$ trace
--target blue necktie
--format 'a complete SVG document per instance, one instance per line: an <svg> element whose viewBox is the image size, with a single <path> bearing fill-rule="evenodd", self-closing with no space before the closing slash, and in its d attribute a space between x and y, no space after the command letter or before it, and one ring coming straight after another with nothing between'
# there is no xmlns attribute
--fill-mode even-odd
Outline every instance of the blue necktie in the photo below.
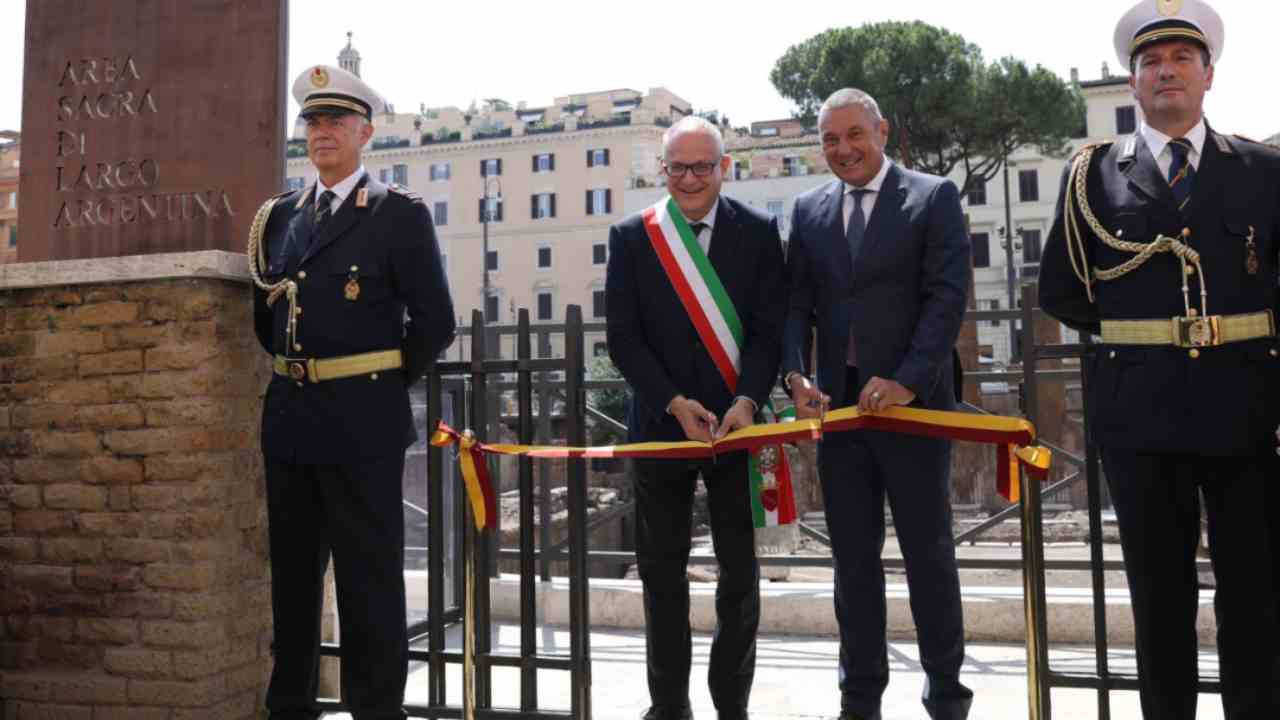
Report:
<svg viewBox="0 0 1280 720"><path fill-rule="evenodd" d="M1177 138L1170 141L1169 146L1172 156L1172 161L1169 168L1168 181L1176 202L1180 210L1184 209L1191 192L1196 171L1188 159L1192 148L1191 142L1184 138Z"/></svg>

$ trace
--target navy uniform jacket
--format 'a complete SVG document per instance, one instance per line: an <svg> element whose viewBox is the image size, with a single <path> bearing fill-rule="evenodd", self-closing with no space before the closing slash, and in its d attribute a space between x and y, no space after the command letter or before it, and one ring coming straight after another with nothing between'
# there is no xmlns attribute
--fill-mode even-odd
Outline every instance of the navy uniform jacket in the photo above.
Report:
<svg viewBox="0 0 1280 720"><path fill-rule="evenodd" d="M917 396L912 406L946 411L955 408L955 344L963 321L969 287L971 250L956 187L946 179L904 169L894 164L887 173L877 197L856 262L850 256L843 218L843 182L838 179L800 195L795 201L788 248L790 300L785 329L784 372L801 371L809 361L810 329L817 325L818 387L832 397L832 408L856 405L858 388L846 388L847 347L852 320L860 378L864 382L874 376L895 380Z"/></svg>
<svg viewBox="0 0 1280 720"><path fill-rule="evenodd" d="M1165 178L1139 134L1097 149L1087 172L1087 198L1104 229L1129 241L1151 242L1159 234L1176 237L1189 227L1188 244L1200 254L1208 290L1209 315L1243 314L1277 308L1277 240L1280 233L1280 151L1208 130L1187 207L1179 212ZM1271 451L1280 414L1280 360L1274 337L1200 349L1195 359L1187 348L1172 346L1103 345L1096 350L1089 389L1096 442L1109 448L1236 457ZM1156 254L1143 266L1111 281L1094 281L1095 304L1089 302L1085 288L1071 268L1064 227L1062 191L1042 259L1039 290L1041 308L1074 329L1098 334L1102 319L1167 319L1185 315L1180 261L1171 253ZM1091 267L1109 269L1134 257L1104 245L1079 218ZM1259 266L1256 274L1247 273L1247 241L1252 227ZM1200 311L1200 276L1188 276L1192 307Z"/></svg>
<svg viewBox="0 0 1280 720"><path fill-rule="evenodd" d="M678 393L695 400L722 419L736 395L747 396L763 407L776 381L779 360L782 314L785 307L784 262L776 220L723 195L719 198L708 255L743 324L745 338L741 351L738 387L731 393L712 361L654 251L638 213L610 227L608 266L606 276L607 341L611 360L634 389L628 422L631 441L684 441L685 435L677 420L665 411L669 403Z"/></svg>
<svg viewBox="0 0 1280 720"><path fill-rule="evenodd" d="M289 193L277 201L264 231L268 267L264 277L269 283L286 276L297 281L299 314L296 341L303 349L286 348L286 326L289 304L284 296L268 309L264 291L254 288L255 333L267 353L300 358L325 358L401 348L404 356L403 370L298 385L287 377L274 375L267 389L262 424L262 446L265 457L281 461L318 464L344 463L401 452L416 439L407 389L422 376L431 362L453 341L456 322L431 218L421 199L402 190L391 189L366 175L326 223L321 235L313 238L315 188ZM347 300L344 289L352 279L360 286L356 300ZM360 187L368 190L367 207L355 207ZM304 205L296 207L301 193L308 193Z"/></svg>

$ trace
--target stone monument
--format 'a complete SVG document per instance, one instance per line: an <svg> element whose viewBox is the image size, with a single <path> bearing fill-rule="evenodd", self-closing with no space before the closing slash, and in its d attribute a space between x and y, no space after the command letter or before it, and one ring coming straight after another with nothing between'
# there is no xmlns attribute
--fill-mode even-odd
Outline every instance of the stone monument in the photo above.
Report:
<svg viewBox="0 0 1280 720"><path fill-rule="evenodd" d="M287 9L286 0L111 0L30 0L27 5L22 169L23 227L18 264L0 266L0 717L153 720L260 718L269 662L270 614L265 512L257 427L268 362L253 336L247 266L240 252L256 205L282 187Z"/></svg>

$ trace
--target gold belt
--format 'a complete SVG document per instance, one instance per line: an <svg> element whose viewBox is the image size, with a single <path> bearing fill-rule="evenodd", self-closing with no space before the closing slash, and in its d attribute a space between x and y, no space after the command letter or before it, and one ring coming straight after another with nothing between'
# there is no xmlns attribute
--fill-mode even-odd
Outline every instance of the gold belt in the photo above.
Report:
<svg viewBox="0 0 1280 720"><path fill-rule="evenodd" d="M1108 344L1137 345L1172 345L1180 347L1206 347L1276 336L1275 323L1271 309L1259 312L1246 314L1197 317L1175 317L1163 320L1105 320L1101 322L1102 342Z"/></svg>
<svg viewBox="0 0 1280 720"><path fill-rule="evenodd" d="M278 355L274 357L273 369L277 375L286 376L298 382L305 380L313 383L368 374L379 371L401 368L403 363L401 351L397 349L321 359L288 358Z"/></svg>

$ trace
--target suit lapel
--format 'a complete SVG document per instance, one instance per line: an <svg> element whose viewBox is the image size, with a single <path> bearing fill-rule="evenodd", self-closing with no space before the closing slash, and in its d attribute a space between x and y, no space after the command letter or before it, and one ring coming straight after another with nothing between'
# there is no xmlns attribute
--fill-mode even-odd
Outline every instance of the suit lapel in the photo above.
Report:
<svg viewBox="0 0 1280 720"><path fill-rule="evenodd" d="M873 247L881 237L891 234L889 226L899 217L905 191L901 186L901 172L896 164L891 166L884 179L875 200L859 253L859 258L870 256Z"/></svg>
<svg viewBox="0 0 1280 720"><path fill-rule="evenodd" d="M848 244L844 226L843 209L844 182L837 179L831 183L821 199L818 212L821 224L819 237L825 238L829 245L829 252L823 255L831 258L841 278L851 278L853 262Z"/></svg>
<svg viewBox="0 0 1280 720"><path fill-rule="evenodd" d="M285 251L291 265L295 267L300 265L313 238L314 228L314 185L303 196L290 222L289 244Z"/></svg>
<svg viewBox="0 0 1280 720"><path fill-rule="evenodd" d="M737 246L738 235L736 215L729 204L721 197L717 202L716 220L713 229L708 251L708 258L722 282L731 271L734 259L741 254L741 248Z"/></svg>
<svg viewBox="0 0 1280 720"><path fill-rule="evenodd" d="M1177 208L1175 200L1167 180L1161 172L1152 153L1141 136L1134 134L1134 152L1127 167L1122 169L1131 186L1152 200L1161 203L1176 212ZM1127 153L1124 157L1130 157Z"/></svg>
<svg viewBox="0 0 1280 720"><path fill-rule="evenodd" d="M336 213L325 224L318 235L313 237L309 249L303 259L304 264L309 261L353 226L357 220L368 208L355 209L355 200L361 188L368 184L370 179L367 172L356 184L349 193Z"/></svg>
<svg viewBox="0 0 1280 720"><path fill-rule="evenodd" d="M1211 201L1218 197L1226 183L1226 179L1239 168L1236 156L1228 141L1220 135L1207 128L1205 141L1202 148L1200 161L1194 177L1192 189L1183 213L1184 217L1194 217L1197 210L1206 206L1214 207Z"/></svg>

